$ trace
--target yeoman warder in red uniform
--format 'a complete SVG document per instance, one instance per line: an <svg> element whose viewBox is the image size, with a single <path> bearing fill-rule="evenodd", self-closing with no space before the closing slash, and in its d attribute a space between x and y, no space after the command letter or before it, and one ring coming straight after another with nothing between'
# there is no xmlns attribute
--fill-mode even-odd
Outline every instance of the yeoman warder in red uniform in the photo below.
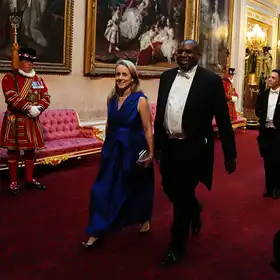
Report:
<svg viewBox="0 0 280 280"><path fill-rule="evenodd" d="M37 75L33 68L33 64L37 59L35 50L30 48L21 48L19 51L19 69L12 72L7 73L2 80L2 87L7 105L7 109L5 113L1 131L0 146L8 149L8 163L11 180L10 187L12 193L19 194L19 187L17 173L18 162L20 151L24 150L25 172L25 185L29 187L34 187L38 189L45 189L45 186L34 180L33 176L35 149L44 149L44 142L42 128L39 119L39 115L50 105L50 96L47 88L42 78Z"/></svg>
<svg viewBox="0 0 280 280"><path fill-rule="evenodd" d="M228 75L225 75L224 79L223 77L223 83L226 95L227 102L229 110L230 117L231 121L233 121L237 120L237 113L236 109L235 104L238 98L238 95L236 91L232 82L233 81L233 77L235 73L235 68L229 68L228 71Z"/></svg>

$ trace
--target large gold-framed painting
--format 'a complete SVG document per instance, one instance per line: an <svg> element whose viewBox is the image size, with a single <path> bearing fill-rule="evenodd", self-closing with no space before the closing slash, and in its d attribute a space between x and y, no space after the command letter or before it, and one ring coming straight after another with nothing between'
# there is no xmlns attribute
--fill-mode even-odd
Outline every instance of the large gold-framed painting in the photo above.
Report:
<svg viewBox="0 0 280 280"><path fill-rule="evenodd" d="M277 55L276 53L277 61L277 68L280 69L280 15L278 15L278 29L277 44Z"/></svg>
<svg viewBox="0 0 280 280"><path fill-rule="evenodd" d="M129 59L137 65L140 75L149 76L157 76L165 70L172 67L176 64L175 59L175 51L178 43L189 35L191 35L193 20L190 20L191 14L195 0L91 0L87 0L86 35L85 60L84 75L113 74L115 63L120 59Z"/></svg>
<svg viewBox="0 0 280 280"><path fill-rule="evenodd" d="M233 14L233 10L234 0L197 0L199 3L199 17L197 30L196 34L196 38L199 42L202 54L200 65L214 72L219 74L223 73L226 67L227 59L227 51L231 51L232 28Z"/></svg>
<svg viewBox="0 0 280 280"><path fill-rule="evenodd" d="M73 24L73 12L74 0L0 0L0 71L3 72L10 69L12 38L12 29L9 18L16 7L17 13L21 20L18 30L18 42L20 46L24 46L31 47L36 49L39 62L34 65L37 72L48 73L67 74L71 72L72 33Z"/></svg>

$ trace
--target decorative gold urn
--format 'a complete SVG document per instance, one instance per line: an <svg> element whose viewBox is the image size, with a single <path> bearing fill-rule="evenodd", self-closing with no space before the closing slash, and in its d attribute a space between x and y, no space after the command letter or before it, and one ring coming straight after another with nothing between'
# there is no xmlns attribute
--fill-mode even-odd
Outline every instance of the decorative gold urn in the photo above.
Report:
<svg viewBox="0 0 280 280"><path fill-rule="evenodd" d="M257 78L255 73L250 73L248 76L248 85L258 85Z"/></svg>

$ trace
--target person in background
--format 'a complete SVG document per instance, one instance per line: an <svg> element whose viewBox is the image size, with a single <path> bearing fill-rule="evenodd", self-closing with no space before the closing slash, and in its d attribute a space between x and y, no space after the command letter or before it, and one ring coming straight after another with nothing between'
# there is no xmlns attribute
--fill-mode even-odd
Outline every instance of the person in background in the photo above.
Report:
<svg viewBox="0 0 280 280"><path fill-rule="evenodd" d="M103 237L108 233L136 223L140 223L140 232L145 233L149 232L153 206L154 186L154 170L153 166L154 150L151 113L149 104L147 98L139 88L139 79L137 73L136 67L131 61L125 60L121 60L117 62L115 70L115 87L108 99L107 105L108 111L108 118L106 128L106 136L102 151L100 169L90 194L89 224L86 231L89 236L88 240L82 243L86 248L90 248L98 240ZM139 158L139 154L144 151L145 155Z"/></svg>
<svg viewBox="0 0 280 280"><path fill-rule="evenodd" d="M32 187L39 189L47 188L33 178L33 174L35 154L35 149L44 149L44 142L42 129L40 123L39 117L42 112L47 109L50 103L50 96L47 87L42 78L38 76L33 68L34 63L37 59L35 50L31 48L20 48L19 53L19 69L8 73L3 77L2 84L3 91L7 105L7 109L5 113L2 125L0 140L0 146L8 149L8 163L11 181L10 188L13 194L19 194L19 187L17 175L18 161L21 149L24 151L25 177L25 186Z"/></svg>
<svg viewBox="0 0 280 280"><path fill-rule="evenodd" d="M280 101L279 97L280 89L280 70L278 69L273 70L268 78L268 89L258 95L255 112L257 117L259 118L259 130L258 143L261 156L263 157L265 173L265 180L266 190L263 196L266 197L272 197L275 199L279 198L280 194L280 179L279 175L280 157Z"/></svg>
<svg viewBox="0 0 280 280"><path fill-rule="evenodd" d="M223 79L222 78L228 106L229 110L230 118L231 121L233 121L237 120L237 114L235 104L238 98L238 95L234 87L233 82L233 77L235 74L235 68L229 68L228 71L228 75L227 73Z"/></svg>

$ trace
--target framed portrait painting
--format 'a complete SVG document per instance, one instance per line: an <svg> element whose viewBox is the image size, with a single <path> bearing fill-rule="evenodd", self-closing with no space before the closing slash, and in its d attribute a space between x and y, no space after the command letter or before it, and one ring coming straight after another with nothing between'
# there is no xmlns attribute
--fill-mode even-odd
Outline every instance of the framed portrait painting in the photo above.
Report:
<svg viewBox="0 0 280 280"><path fill-rule="evenodd" d="M187 36L188 29L186 25L191 6L194 1L178 0L87 0L86 34L84 74L88 75L113 74L115 63L120 59L129 59L137 65L140 75L147 76L158 76L165 70L175 66L175 51L177 44Z"/></svg>
<svg viewBox="0 0 280 280"><path fill-rule="evenodd" d="M277 59L277 68L280 69L280 15L278 15L278 30L277 45L277 57L276 55Z"/></svg>
<svg viewBox="0 0 280 280"><path fill-rule="evenodd" d="M199 42L202 54L200 65L214 72L219 74L223 73L226 68L227 58L227 52L231 50L232 23L233 17L233 10L234 0L197 0L199 3L199 18L197 23L198 25L196 29L197 31L196 38Z"/></svg>
<svg viewBox="0 0 280 280"><path fill-rule="evenodd" d="M16 7L16 15L20 18L20 23L17 32L18 32L17 39L20 47L30 47L36 49L39 61L34 65L37 72L63 74L67 74L71 72L72 31L73 24L73 6L74 0L0 0L0 71L4 72L11 69L11 52L13 40L10 17Z"/></svg>

